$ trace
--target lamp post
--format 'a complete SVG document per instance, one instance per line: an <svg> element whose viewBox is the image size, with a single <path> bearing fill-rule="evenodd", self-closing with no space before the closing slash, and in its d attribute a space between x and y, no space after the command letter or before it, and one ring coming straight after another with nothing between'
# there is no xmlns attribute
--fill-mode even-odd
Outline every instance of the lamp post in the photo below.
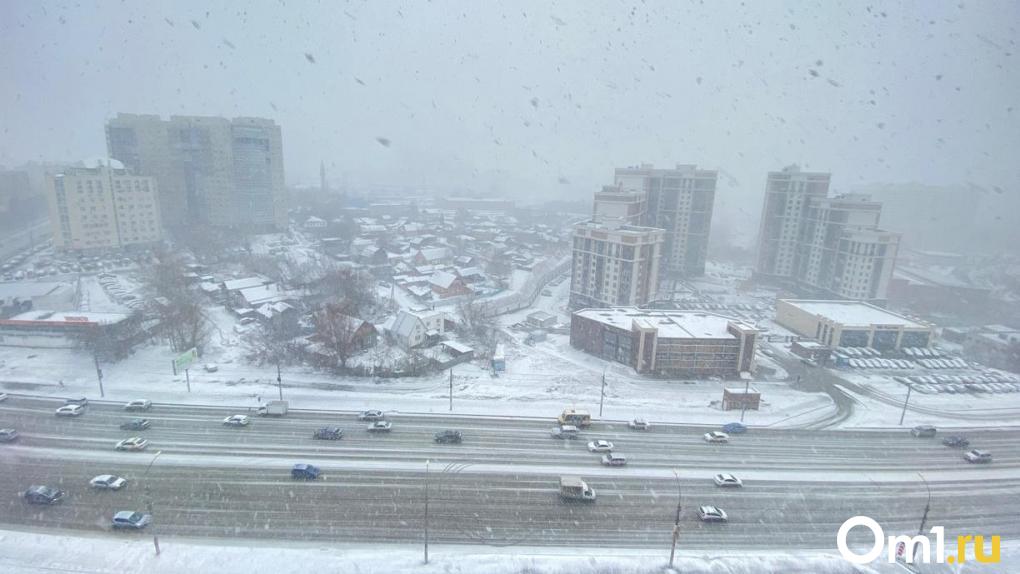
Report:
<svg viewBox="0 0 1020 574"><path fill-rule="evenodd" d="M424 563L428 565L428 553L429 531L429 470L430 460L426 460L425 489L424 504L425 502L424 511Z"/></svg>
<svg viewBox="0 0 1020 574"><path fill-rule="evenodd" d="M678 495L675 520L672 535L672 543L669 564L669 568L673 569L674 560L677 541L679 534L679 529L682 506L682 494L680 477L677 469L674 469L674 475L676 479Z"/></svg>
<svg viewBox="0 0 1020 574"><path fill-rule="evenodd" d="M909 401L909 400L913 385L908 383L907 387L908 389L906 397L904 401L903 408L901 412L901 416L899 421L899 425L902 426L905 415Z"/></svg>
<svg viewBox="0 0 1020 574"><path fill-rule="evenodd" d="M161 454L162 451L157 451L146 468L142 476L142 480L145 481L145 488L147 512L151 515L153 514L153 504L150 486L147 481L147 476L154 463ZM155 524L152 525L153 533L153 543L157 557L160 553L160 549L158 540L158 536L155 531Z"/></svg>

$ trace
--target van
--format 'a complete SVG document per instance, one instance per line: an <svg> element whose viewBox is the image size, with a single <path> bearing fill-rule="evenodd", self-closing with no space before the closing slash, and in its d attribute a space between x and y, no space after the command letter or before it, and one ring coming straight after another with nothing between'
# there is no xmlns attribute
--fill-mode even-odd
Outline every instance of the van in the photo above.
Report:
<svg viewBox="0 0 1020 574"><path fill-rule="evenodd" d="M558 418L559 425L570 425L582 428L587 427L591 425L591 417L589 412L573 409L565 409Z"/></svg>
<svg viewBox="0 0 1020 574"><path fill-rule="evenodd" d="M594 490L587 485L585 481L579 477L573 476L561 476L559 494L560 498L567 500L575 500L589 502L594 502L596 499L596 494Z"/></svg>

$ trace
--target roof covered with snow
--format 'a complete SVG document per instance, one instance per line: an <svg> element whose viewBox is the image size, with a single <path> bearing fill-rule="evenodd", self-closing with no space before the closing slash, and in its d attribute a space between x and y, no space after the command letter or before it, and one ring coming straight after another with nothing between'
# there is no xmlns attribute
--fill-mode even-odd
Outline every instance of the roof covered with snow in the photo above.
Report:
<svg viewBox="0 0 1020 574"><path fill-rule="evenodd" d="M451 288L458 278L454 275L445 271L439 271L429 276L429 283L435 286L443 289L447 289Z"/></svg>
<svg viewBox="0 0 1020 574"><path fill-rule="evenodd" d="M875 325L893 325L911 328L926 328L927 326L892 312L864 302L854 301L826 300L784 300L782 302L808 313L820 316L847 327L857 326L864 327Z"/></svg>
<svg viewBox="0 0 1020 574"><path fill-rule="evenodd" d="M106 313L75 311L58 312L43 310L34 310L19 314L5 320L0 320L0 325L6 324L10 325L23 324L49 324L62 325L85 324L113 324L127 319L130 315L119 313Z"/></svg>
<svg viewBox="0 0 1020 574"><path fill-rule="evenodd" d="M254 276L245 278L229 280L223 282L224 289L231 291L260 286L272 283L270 280L263 277Z"/></svg>
<svg viewBox="0 0 1020 574"><path fill-rule="evenodd" d="M734 339L735 335L729 332L728 326L732 323L746 329L754 330L736 319L713 313L698 311L660 310L650 310L631 307L614 307L616 308L585 309L575 312L573 315L593 320L621 329L629 331L635 328L657 329L657 337L675 339L693 338L702 339Z"/></svg>

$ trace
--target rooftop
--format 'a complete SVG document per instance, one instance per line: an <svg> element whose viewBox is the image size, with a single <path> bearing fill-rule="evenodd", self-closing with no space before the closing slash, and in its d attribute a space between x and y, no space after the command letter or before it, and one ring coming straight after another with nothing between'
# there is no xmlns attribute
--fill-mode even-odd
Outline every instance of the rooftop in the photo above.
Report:
<svg viewBox="0 0 1020 574"><path fill-rule="evenodd" d="M625 330L632 330L635 325L642 328L655 328L660 338L680 339L685 338L710 339L734 339L735 335L729 332L728 327L731 323L753 331L753 327L742 324L739 320L713 313L699 311L649 310L630 307L614 307L616 308L584 309L576 312L574 315L594 320Z"/></svg>
<svg viewBox="0 0 1020 574"><path fill-rule="evenodd" d="M926 328L927 326L892 312L867 303L855 301L821 300L780 300L805 312L824 317L828 319L846 326L894 325L912 328Z"/></svg>
<svg viewBox="0 0 1020 574"><path fill-rule="evenodd" d="M115 324L128 318L128 314L113 313L84 312L80 311L58 312L43 310L32 310L15 316L5 320L0 320L0 324L16 325L21 324L38 324L42 323L63 325L80 324Z"/></svg>

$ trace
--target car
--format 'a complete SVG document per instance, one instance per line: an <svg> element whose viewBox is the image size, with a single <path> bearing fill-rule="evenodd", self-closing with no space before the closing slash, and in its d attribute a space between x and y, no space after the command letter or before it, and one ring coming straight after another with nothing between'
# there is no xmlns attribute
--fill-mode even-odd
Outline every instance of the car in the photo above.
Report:
<svg viewBox="0 0 1020 574"><path fill-rule="evenodd" d="M19 437L19 432L15 429L9 428L0 429L0 442L11 442L15 440Z"/></svg>
<svg viewBox="0 0 1020 574"><path fill-rule="evenodd" d="M3 402L7 400L8 399L8 395L9 394L0 392L0 402Z"/></svg>
<svg viewBox="0 0 1020 574"><path fill-rule="evenodd" d="M88 399L84 397L78 398L65 399L65 405L79 405L83 407L88 406Z"/></svg>
<svg viewBox="0 0 1020 574"><path fill-rule="evenodd" d="M614 447L613 443L606 440L596 440L588 443L588 450L591 452L607 452L611 451Z"/></svg>
<svg viewBox="0 0 1020 574"><path fill-rule="evenodd" d="M551 429L551 435L553 438L566 439L574 439L578 438L579 430L575 425L561 425Z"/></svg>
<svg viewBox="0 0 1020 574"><path fill-rule="evenodd" d="M80 405L74 404L72 405L65 405L58 408L55 412L55 416L71 417L81 416L84 412L84 407Z"/></svg>
<svg viewBox="0 0 1020 574"><path fill-rule="evenodd" d="M358 420L365 421L379 421L383 419L384 415L382 411L378 410L367 410L361 412L358 416Z"/></svg>
<svg viewBox="0 0 1020 574"><path fill-rule="evenodd" d="M90 486L102 490L119 490L127 485L127 479L113 475L106 474L97 476L89 481Z"/></svg>
<svg viewBox="0 0 1020 574"><path fill-rule="evenodd" d="M292 467L291 474L291 478L296 479L313 480L319 477L321 473L319 468L311 464L296 464Z"/></svg>
<svg viewBox="0 0 1020 574"><path fill-rule="evenodd" d="M942 444L949 447L958 448L965 448L969 446L969 441L966 437L958 435L952 435L947 437L942 440Z"/></svg>
<svg viewBox="0 0 1020 574"><path fill-rule="evenodd" d="M139 451L143 450L148 446L149 442L148 440L140 437L132 437L120 441L115 445L116 450Z"/></svg>
<svg viewBox="0 0 1020 574"><path fill-rule="evenodd" d="M122 430L129 430L138 431L147 429L152 425L148 419L136 418L123 423L118 427Z"/></svg>
<svg viewBox="0 0 1020 574"><path fill-rule="evenodd" d="M212 363L208 363L203 366L203 367L205 371L211 373L216 372L219 370L218 365Z"/></svg>
<svg viewBox="0 0 1020 574"><path fill-rule="evenodd" d="M369 432L389 432L392 428L392 424L388 421L380 421L382 420L373 422L365 429Z"/></svg>
<svg viewBox="0 0 1020 574"><path fill-rule="evenodd" d="M617 453L609 453L601 456L601 464L605 466L625 466L627 463L627 459L624 455Z"/></svg>
<svg viewBox="0 0 1020 574"><path fill-rule="evenodd" d="M936 435L937 431L936 427L929 425L919 425L914 427L911 431L912 436L916 437L927 438L933 437Z"/></svg>
<svg viewBox="0 0 1020 574"><path fill-rule="evenodd" d="M343 430L337 427L323 427L316 430L313 434L313 439L322 440L338 440L342 438L343 434Z"/></svg>
<svg viewBox="0 0 1020 574"><path fill-rule="evenodd" d="M734 475L726 473L721 473L714 476L713 480L716 485L722 487L742 487L742 481Z"/></svg>
<svg viewBox="0 0 1020 574"><path fill-rule="evenodd" d="M115 529L143 529L150 523L152 519L151 515L137 511L117 511L112 518L112 527Z"/></svg>
<svg viewBox="0 0 1020 574"><path fill-rule="evenodd" d="M129 411L147 411L151 409L152 404L150 400L146 399L137 399L129 402L124 405L124 410Z"/></svg>
<svg viewBox="0 0 1020 574"><path fill-rule="evenodd" d="M458 430L443 430L434 434L434 442L443 444L454 443L458 444L462 442L462 433Z"/></svg>
<svg viewBox="0 0 1020 574"><path fill-rule="evenodd" d="M727 522L728 517L725 511L715 506L705 505L707 506L700 506L697 511L699 519L704 522Z"/></svg>
<svg viewBox="0 0 1020 574"><path fill-rule="evenodd" d="M714 431L703 434L703 438L706 442L713 443L727 443L729 439L729 435L724 432Z"/></svg>
<svg viewBox="0 0 1020 574"><path fill-rule="evenodd" d="M969 451L964 455L964 459L968 462L973 463L992 463L992 456L990 452L976 449L973 450Z"/></svg>
<svg viewBox="0 0 1020 574"><path fill-rule="evenodd" d="M32 485L23 493L23 497L29 504L51 505L59 502L66 496L63 491L44 485Z"/></svg>
<svg viewBox="0 0 1020 574"><path fill-rule="evenodd" d="M629 428L636 430L648 430L652 427L649 422L642 418L638 418L631 420L628 424Z"/></svg>
<svg viewBox="0 0 1020 574"><path fill-rule="evenodd" d="M232 415L225 418L222 423L224 426L237 427L244 427L250 425L250 418L246 415Z"/></svg>
<svg viewBox="0 0 1020 574"><path fill-rule="evenodd" d="M731 422L724 425L722 429L725 433L732 434L742 434L748 431L746 426L739 422Z"/></svg>

